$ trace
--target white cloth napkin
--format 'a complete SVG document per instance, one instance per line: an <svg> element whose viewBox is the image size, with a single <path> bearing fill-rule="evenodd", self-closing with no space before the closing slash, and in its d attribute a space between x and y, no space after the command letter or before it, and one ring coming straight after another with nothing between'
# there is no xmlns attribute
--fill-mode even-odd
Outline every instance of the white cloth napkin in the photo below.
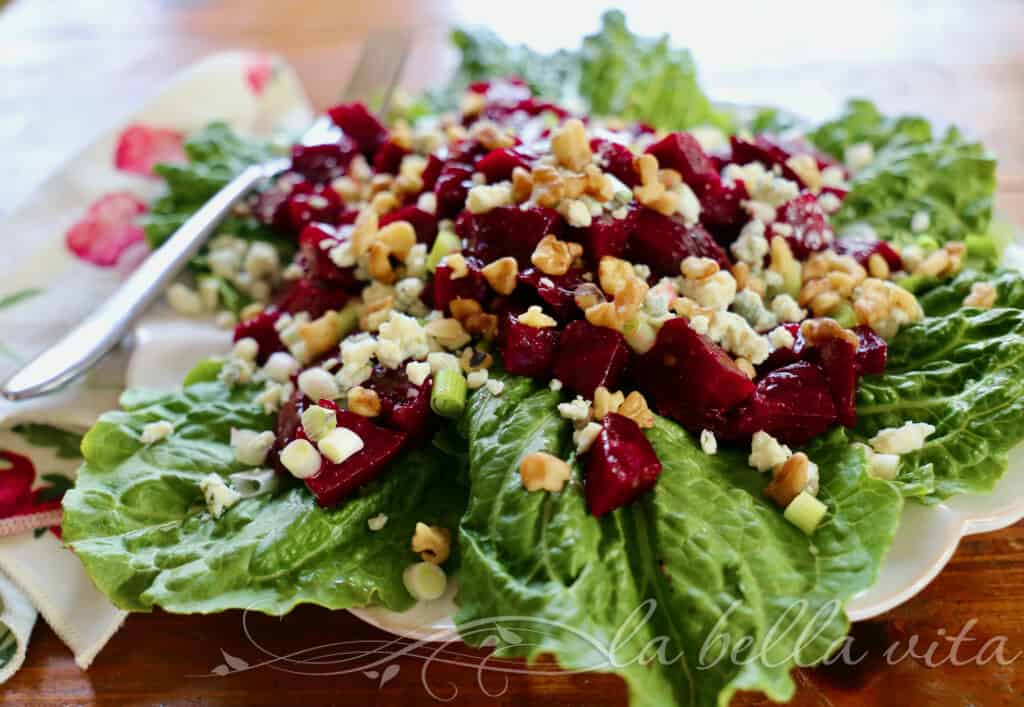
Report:
<svg viewBox="0 0 1024 707"><path fill-rule="evenodd" d="M310 105L293 70L277 57L247 51L212 55L178 75L138 111L105 133L51 177L20 207L3 220L0 243L4 253L0 267L0 380L52 343L108 295L147 251L137 242L124 250L115 262L100 266L70 251L67 234L74 226L89 245L91 224L82 225L93 207L109 193L128 194L128 201L147 202L160 192L159 181L124 169L124 159L116 159L127 126L141 126L143 138L149 129L187 134L219 119L243 133L268 136L275 131L296 132L311 121ZM71 649L79 666L86 668L127 616L98 592L73 554L52 530L36 526L54 521L54 507L37 514L32 506L18 505L14 518L0 517L0 665L0 684L21 666L37 611ZM115 407L129 364L137 367L153 364L130 362L129 353L120 351L76 385L56 394L18 404L0 403L0 501L16 491L25 479L13 467L35 470L31 488L43 502L67 484L57 477L73 478L80 459L53 442L62 438L54 429L84 432L102 411ZM13 428L31 423L36 434L17 433ZM134 144L132 156L147 146ZM11 535L12 527L27 530Z"/></svg>

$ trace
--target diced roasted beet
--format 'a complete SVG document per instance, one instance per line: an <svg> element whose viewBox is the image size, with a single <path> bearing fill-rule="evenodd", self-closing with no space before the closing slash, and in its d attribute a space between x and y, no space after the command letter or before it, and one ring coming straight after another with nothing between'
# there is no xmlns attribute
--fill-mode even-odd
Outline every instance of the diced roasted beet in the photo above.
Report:
<svg viewBox="0 0 1024 707"><path fill-rule="evenodd" d="M388 132L384 126L368 111L364 104L357 102L341 104L328 109L327 113L331 119L346 135L352 139L365 156L370 157L387 138Z"/></svg>
<svg viewBox="0 0 1024 707"><path fill-rule="evenodd" d="M630 351L622 334L609 328L595 326L584 320L577 320L570 323L562 332L553 373L567 388L590 400L596 388L602 385L609 390L617 389L619 381L629 362Z"/></svg>
<svg viewBox="0 0 1024 707"><path fill-rule="evenodd" d="M857 351L852 344L841 338L835 337L818 343L815 347L819 366L823 372L830 388L838 419L843 426L851 427L856 424L856 396L858 380Z"/></svg>
<svg viewBox="0 0 1024 707"><path fill-rule="evenodd" d="M712 420L721 420L724 412L743 402L754 392L754 384L723 349L708 338L694 331L684 318L676 318L668 321L663 325L651 350L637 358L632 368L632 373L644 393L658 412L674 419L692 432L699 434L703 428L712 426Z"/></svg>
<svg viewBox="0 0 1024 707"><path fill-rule="evenodd" d="M707 184L714 181L720 181L719 174L709 156L705 154L699 143L692 135L682 132L673 132L647 148L646 153L656 156L660 168L675 170L681 174L685 182L698 192Z"/></svg>
<svg viewBox="0 0 1024 707"><path fill-rule="evenodd" d="M437 267L432 282L432 308L446 312L451 301L456 298L471 299L485 305L489 291L489 287L483 275L480 263L476 258L467 258L468 273L460 278L452 279L451 267L446 264L442 264Z"/></svg>
<svg viewBox="0 0 1024 707"><path fill-rule="evenodd" d="M718 262L721 267L729 269L730 262L724 251L699 223L688 227L680 221L647 208L639 208L634 218L635 226L627 248L628 259L635 263L641 263L649 266L653 274L660 276L678 276L681 261L689 256L708 257Z"/></svg>
<svg viewBox="0 0 1024 707"><path fill-rule="evenodd" d="M901 257L891 245L885 241L855 236L848 236L837 239L832 246L833 250L842 255L850 255L859 263L866 268L871 256L876 253L880 254L885 260L891 271L895 272L903 268Z"/></svg>
<svg viewBox="0 0 1024 707"><path fill-rule="evenodd" d="M769 168L778 165L786 178L793 180L805 186L799 177L786 163L791 157L801 154L812 154L820 170L836 164L832 159L821 153L805 142L795 142L785 141L771 135L761 134L752 141L734 136L730 137L733 162L741 165L757 161Z"/></svg>
<svg viewBox="0 0 1024 707"><path fill-rule="evenodd" d="M344 206L338 193L328 185L301 182L293 187L292 192L286 202L286 206L289 224L294 231L298 232L309 223L316 222L331 224L337 224Z"/></svg>
<svg viewBox="0 0 1024 707"><path fill-rule="evenodd" d="M663 468L653 448L635 421L616 413L609 413L602 421L602 428L589 453L586 466L585 489L588 507L592 515L599 517L630 503L643 493L653 488Z"/></svg>
<svg viewBox="0 0 1024 707"><path fill-rule="evenodd" d="M582 239L586 254L595 268L602 258L606 256L621 257L625 251L634 227L636 209L630 207L627 214L623 219L616 218L607 212L593 219L591 224L584 232Z"/></svg>
<svg viewBox="0 0 1024 707"><path fill-rule="evenodd" d="M792 233L784 235L795 256L801 260L806 259L813 252L817 252L828 248L834 239L833 231L824 211L813 194L805 192L778 207L776 217L776 223L787 224L792 227Z"/></svg>
<svg viewBox="0 0 1024 707"><path fill-rule="evenodd" d="M336 230L327 224L311 223L302 230L299 237L299 244L305 271L309 278L330 283L351 293L358 293L362 284L355 278L355 267L341 268L332 261L329 254L331 249L322 245L325 241L337 244L341 243Z"/></svg>
<svg viewBox="0 0 1024 707"><path fill-rule="evenodd" d="M403 220L409 222L416 234L417 242L432 245L438 231L438 221L434 215L413 205L404 206L381 217L379 222L381 227L393 222Z"/></svg>
<svg viewBox="0 0 1024 707"><path fill-rule="evenodd" d="M434 190L437 201L437 214L439 218L449 218L462 211L472 182L473 169L467 165L453 162L449 162L442 167L435 183Z"/></svg>
<svg viewBox="0 0 1024 707"><path fill-rule="evenodd" d="M283 311L291 314L306 311L314 320L329 310L341 310L349 299L349 295L345 290L338 286L328 282L306 278L302 278L292 282L280 295L276 304Z"/></svg>
<svg viewBox="0 0 1024 707"><path fill-rule="evenodd" d="M550 233L561 235L563 231L563 222L561 217L554 209L539 207L523 209L513 206L495 208L481 214L461 213L455 224L456 233L467 242L467 251L487 263L508 256L516 258L520 268L530 267L532 254L536 246L544 236Z"/></svg>
<svg viewBox="0 0 1024 707"><path fill-rule="evenodd" d="M836 407L826 378L820 367L810 362L800 361L773 371L759 380L753 394L748 401L733 412L730 437L739 440L749 439L755 433L763 430L786 444L801 445L823 433L837 421Z"/></svg>
<svg viewBox="0 0 1024 707"><path fill-rule="evenodd" d="M278 310L264 311L247 321L240 323L235 327L233 341L237 341L243 338L252 338L258 343L258 363L265 363L271 354L284 349L284 346L275 327L276 322L280 315Z"/></svg>
<svg viewBox="0 0 1024 707"><path fill-rule="evenodd" d="M641 183L640 177L634 166L635 155L628 147L622 144L601 138L593 138L590 143L597 164L603 167L604 171L610 173L627 186L631 188Z"/></svg>
<svg viewBox="0 0 1024 707"><path fill-rule="evenodd" d="M258 193L251 203L252 213L260 222L280 233L287 233L291 230L291 226L287 203L291 192L276 185L271 185L270 187Z"/></svg>
<svg viewBox="0 0 1024 707"><path fill-rule="evenodd" d="M800 332L800 323L788 322L779 325L791 333L795 338L794 347L778 348L773 350L765 361L758 367L758 371L762 374L801 360L804 345L804 341Z"/></svg>
<svg viewBox="0 0 1024 707"><path fill-rule="evenodd" d="M374 171L377 173L397 174L403 157L410 152L393 140L388 139L379 146L374 155L373 164Z"/></svg>
<svg viewBox="0 0 1024 707"><path fill-rule="evenodd" d="M363 440L363 448L339 464L334 464L324 457L320 472L304 481L321 506L330 507L336 505L382 472L390 461L400 452L408 436L403 432L390 430L375 424L366 418L348 411L337 411L337 426L350 429Z"/></svg>
<svg viewBox="0 0 1024 707"><path fill-rule="evenodd" d="M581 271L576 269L569 270L566 274L559 276L547 275L532 267L520 272L518 276L518 282L524 285L536 294L536 304L542 304L557 320L565 322L582 314L575 302L575 292L577 287L584 282Z"/></svg>
<svg viewBox="0 0 1024 707"><path fill-rule="evenodd" d="M885 371L887 356L887 342L867 325L861 325L854 328L859 340L859 345L856 358L858 370L861 375L873 375L880 374Z"/></svg>
<svg viewBox="0 0 1024 707"><path fill-rule="evenodd" d="M306 179L313 182L325 182L342 175L353 157L358 153L358 149L354 142L345 135L338 142L313 145L307 145L297 144L292 147L292 171L302 175Z"/></svg>
<svg viewBox="0 0 1024 707"><path fill-rule="evenodd" d="M424 433L429 417L432 386L432 378L428 377L421 386L417 386L410 382L404 372L404 367L397 369L388 369L381 366L376 366L369 381L364 385L377 393L381 402L381 413L377 420L383 425L397 429L406 433L411 437L417 437Z"/></svg>
<svg viewBox="0 0 1024 707"><path fill-rule="evenodd" d="M487 153L476 165L476 170L483 173L486 177L488 182L492 183L510 179L514 168L519 167L530 171L530 163L526 156L521 151L511 148L499 148Z"/></svg>
<svg viewBox="0 0 1024 707"><path fill-rule="evenodd" d="M435 187L438 178L445 163L440 158L433 154L427 157L427 163L421 176L424 191L433 191Z"/></svg>
<svg viewBox="0 0 1024 707"><path fill-rule="evenodd" d="M742 202L749 197L745 184L741 181L727 183L715 174L715 178L707 180L697 194L701 207L701 223L715 235L717 241L721 243L731 243L738 235L740 230L750 218L742 207Z"/></svg>
<svg viewBox="0 0 1024 707"><path fill-rule="evenodd" d="M553 368L559 340L559 332L556 327L544 328L535 328L519 322L515 315L508 313L503 321L501 331L501 349L505 370L511 374L533 377L546 377Z"/></svg>

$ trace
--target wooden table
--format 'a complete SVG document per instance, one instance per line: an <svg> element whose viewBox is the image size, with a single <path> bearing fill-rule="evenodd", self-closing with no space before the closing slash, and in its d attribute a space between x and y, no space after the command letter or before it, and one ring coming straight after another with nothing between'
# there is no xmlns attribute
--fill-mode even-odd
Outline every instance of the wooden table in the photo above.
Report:
<svg viewBox="0 0 1024 707"><path fill-rule="evenodd" d="M407 0L279 2L264 0L132 2L17 0L0 9L0 146L6 177L0 195L0 214L26 195L38 181L177 70L212 50L242 46L277 51L295 65L319 106L329 103L351 70L367 28L400 24L417 28L417 40L404 82L412 91L437 78L454 60L445 43L446 27L455 22L484 22L547 47L572 43L596 25L597 3L474 3L467 0ZM660 3L630 11L631 22L646 33L672 28L678 41L694 48L711 95L725 100L776 102L815 118L829 114L846 95L868 95L888 110L917 110L980 135L1001 158L998 206L1016 222L1024 225L1024 145L1019 126L1024 107L1024 12L1016 0L845 3L842 8L808 0L794 4L752 3L739 9L732 3L672 4ZM969 624L972 643L964 644L959 657L970 657L988 640L1003 635L1008 657L1024 650L1024 523L1007 530L966 539L945 571L918 597L881 618L854 627L855 645L873 653L856 668L799 671L797 705L1014 705L1024 703L1024 657L1010 664L951 666L948 640ZM401 659L399 673L378 690L380 680L361 674L339 677L300 677L265 668L225 677L200 677L225 661L222 652L254 662L259 654L244 635L241 614L181 617L158 614L132 616L86 674L77 669L65 647L40 620L23 669L3 687L0 700L14 704L110 703L343 704L434 704L421 682L421 661ZM436 665L428 672L428 683L444 697L459 689L452 704L623 705L627 695L620 680L600 675L514 677L502 696L487 698L471 670ZM380 639L385 636L345 613L304 608L281 620L252 619L252 633L277 652L341 640ZM903 648L916 635L918 656L935 641L931 662L911 657L889 666L881 651L898 640ZM741 696L735 705L767 704L757 697Z"/></svg>

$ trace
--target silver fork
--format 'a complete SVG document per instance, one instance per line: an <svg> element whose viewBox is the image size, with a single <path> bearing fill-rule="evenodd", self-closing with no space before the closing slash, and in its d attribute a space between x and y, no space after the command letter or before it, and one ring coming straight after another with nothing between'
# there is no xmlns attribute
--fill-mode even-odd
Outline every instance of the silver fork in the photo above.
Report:
<svg viewBox="0 0 1024 707"><path fill-rule="evenodd" d="M197 211L127 279L111 297L63 338L8 379L0 392L6 398L13 401L27 399L51 392L67 384L88 370L124 338L135 319L159 296L230 212L234 204L260 181L284 172L290 165L289 158L278 158L245 169ZM411 42L411 33L405 30L373 31L368 36L357 67L343 94L343 101L381 99L377 107L383 112L388 107L405 62ZM340 137L340 131L323 115L302 136L301 143L311 145L334 141Z"/></svg>

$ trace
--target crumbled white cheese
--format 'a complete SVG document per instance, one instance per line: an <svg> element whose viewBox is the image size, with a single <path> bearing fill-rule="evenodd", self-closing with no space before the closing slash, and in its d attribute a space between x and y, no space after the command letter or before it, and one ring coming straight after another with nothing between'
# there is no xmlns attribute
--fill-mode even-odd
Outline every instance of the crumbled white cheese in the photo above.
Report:
<svg viewBox="0 0 1024 707"><path fill-rule="evenodd" d="M758 293L748 289L738 292L732 305L735 312L743 316L752 327L759 331L765 331L776 326L778 322L776 316L764 306L764 302Z"/></svg>
<svg viewBox="0 0 1024 707"><path fill-rule="evenodd" d="M827 214L832 214L836 212L841 208L842 202L833 192L824 192L818 198L818 202L822 209Z"/></svg>
<svg viewBox="0 0 1024 707"><path fill-rule="evenodd" d="M353 431L344 427L336 427L319 440L317 446L321 454L335 464L340 464L364 448L363 439Z"/></svg>
<svg viewBox="0 0 1024 707"><path fill-rule="evenodd" d="M844 162L851 172L855 173L865 168L873 162L875 155L873 146L870 143L862 142L847 146L844 151Z"/></svg>
<svg viewBox="0 0 1024 707"><path fill-rule="evenodd" d="M765 169L764 165L759 162L752 162L745 165L728 164L723 172L725 179L729 181L742 181L752 201L763 202L773 207L777 207L799 195L800 187L796 182L784 178Z"/></svg>
<svg viewBox="0 0 1024 707"><path fill-rule="evenodd" d="M389 519L387 515L381 513L368 519L367 524L370 530L374 532L382 530L386 525Z"/></svg>
<svg viewBox="0 0 1024 707"><path fill-rule="evenodd" d="M681 284L681 291L683 295L697 301L701 306L715 310L725 310L732 303L736 293L736 281L728 271L720 270L711 276L700 279L684 279Z"/></svg>
<svg viewBox="0 0 1024 707"><path fill-rule="evenodd" d="M724 149L729 146L729 140L725 133L716 127L703 125L690 128L687 132L694 137L705 152L712 152L718 150Z"/></svg>
<svg viewBox="0 0 1024 707"><path fill-rule="evenodd" d="M302 427L307 438L314 442L318 442L337 426L337 416L335 411L318 405L308 406L302 413L301 418Z"/></svg>
<svg viewBox="0 0 1024 707"><path fill-rule="evenodd" d="M220 293L220 284L216 278L206 277L199 280L197 287L198 294L204 311L216 311L219 305Z"/></svg>
<svg viewBox="0 0 1024 707"><path fill-rule="evenodd" d="M505 385L504 382L494 379L489 379L486 384L486 388L493 396L497 397L503 394Z"/></svg>
<svg viewBox="0 0 1024 707"><path fill-rule="evenodd" d="M911 230L916 233L921 233L927 230L931 224L930 214L927 211L921 210L914 213L911 220Z"/></svg>
<svg viewBox="0 0 1024 707"><path fill-rule="evenodd" d="M510 184L505 183L490 185L476 185L469 190L466 202L466 207L472 214L480 214L485 213L497 207L508 206L512 204Z"/></svg>
<svg viewBox="0 0 1024 707"><path fill-rule="evenodd" d="M280 262L278 252L271 244L264 241L254 241L249 248L244 265L246 273L251 277L257 279L270 279L276 277L280 267Z"/></svg>
<svg viewBox="0 0 1024 707"><path fill-rule="evenodd" d="M211 473L199 481L199 487L204 496L210 514L217 520L225 511L241 499L241 495L226 485L223 479L215 473Z"/></svg>
<svg viewBox="0 0 1024 707"><path fill-rule="evenodd" d="M252 362L239 358L231 357L224 362L218 375L219 380L229 387L232 387L240 383L248 383L251 379L256 368Z"/></svg>
<svg viewBox="0 0 1024 707"><path fill-rule="evenodd" d="M769 341L775 349L793 348L795 341L795 337L788 329L780 326L771 331L768 336Z"/></svg>
<svg viewBox="0 0 1024 707"><path fill-rule="evenodd" d="M207 258L207 262L212 272L217 276L228 279L233 279L242 267L242 255L235 250L227 248L212 249Z"/></svg>
<svg viewBox="0 0 1024 707"><path fill-rule="evenodd" d="M203 313L203 304L199 295L196 291L181 283L175 283L167 290L166 297L168 303L173 310L178 313L187 316L195 316Z"/></svg>
<svg viewBox="0 0 1024 707"><path fill-rule="evenodd" d="M482 387L487 383L489 376L487 369L480 369L469 372L466 377L467 385L470 389L476 390Z"/></svg>
<svg viewBox="0 0 1024 707"><path fill-rule="evenodd" d="M700 442L702 450L708 455L712 455L716 454L718 449L717 440L714 434L711 430L703 429L700 435Z"/></svg>
<svg viewBox="0 0 1024 707"><path fill-rule="evenodd" d="M771 305L772 311L780 322L799 322L806 318L808 312L799 306L798 302L791 296L787 294L779 294L773 298Z"/></svg>
<svg viewBox="0 0 1024 707"><path fill-rule="evenodd" d="M693 225L697 223L699 219L701 211L701 206L697 197L691 188L685 183L681 183L674 191L680 196L679 201L678 212L682 215L685 225Z"/></svg>
<svg viewBox="0 0 1024 707"><path fill-rule="evenodd" d="M396 311L392 311L388 320L380 325L377 352L377 357L381 364L388 368L396 368L404 361L409 358L420 360L425 359L430 351L426 329L416 319Z"/></svg>
<svg viewBox="0 0 1024 707"><path fill-rule="evenodd" d="M377 339L370 334L363 333L346 338L341 345L341 359L344 365L356 368L369 365L377 350Z"/></svg>
<svg viewBox="0 0 1024 707"><path fill-rule="evenodd" d="M296 439L288 444L280 453L281 464L295 477L301 479L309 478L319 472L322 462L321 455L309 441L304 439Z"/></svg>
<svg viewBox="0 0 1024 707"><path fill-rule="evenodd" d="M763 266L764 259L769 250L769 243L765 235L765 224L759 220L752 220L743 227L738 237L729 248L738 260L746 263L756 270L760 270Z"/></svg>
<svg viewBox="0 0 1024 707"><path fill-rule="evenodd" d="M747 359L755 365L762 363L767 359L771 352L771 346L766 338L758 334L741 315L730 312L715 312L711 320L707 336L733 354Z"/></svg>
<svg viewBox="0 0 1024 707"><path fill-rule="evenodd" d="M430 367L432 373L436 376L441 370L448 369L454 369L459 370L461 366L458 358L452 354L445 352L433 352L427 355L427 361Z"/></svg>
<svg viewBox="0 0 1024 707"><path fill-rule="evenodd" d="M305 370L298 375L298 385L301 391L309 398L314 401L325 399L333 400L339 397L341 393L338 383L333 375L322 368L316 367Z"/></svg>
<svg viewBox="0 0 1024 707"><path fill-rule="evenodd" d="M549 389L554 392L560 391L563 387L562 383L558 378L553 378L549 383Z"/></svg>
<svg viewBox="0 0 1024 707"><path fill-rule="evenodd" d="M140 441L145 445L152 444L161 440L173 433L174 429L173 425L166 421L160 421L148 424L143 429L141 434Z"/></svg>
<svg viewBox="0 0 1024 707"><path fill-rule="evenodd" d="M233 356L249 361L255 361L258 354L259 347L258 343L254 338L246 337L236 341L231 352Z"/></svg>
<svg viewBox="0 0 1024 707"><path fill-rule="evenodd" d="M275 434L270 431L258 431L232 428L230 432L230 443L233 449L236 460L250 466L258 466L263 464L275 441Z"/></svg>
<svg viewBox="0 0 1024 707"><path fill-rule="evenodd" d="M405 371L407 378L413 385L420 386L424 383L427 378L431 373L431 368L429 363L425 361L413 361L406 364Z"/></svg>
<svg viewBox="0 0 1024 707"><path fill-rule="evenodd" d="M294 357L287 353L283 352L275 352L269 357L262 370L264 374L270 379L279 383L287 383L299 370L299 363Z"/></svg>
<svg viewBox="0 0 1024 707"><path fill-rule="evenodd" d="M912 422L908 421L904 425L894 428L887 428L880 431L870 440L871 447L877 452L884 454L893 454L900 455L919 450L923 447L928 436L934 433L936 429L933 425L926 423Z"/></svg>
<svg viewBox="0 0 1024 707"><path fill-rule="evenodd" d="M748 464L762 472L768 471L777 465L785 463L793 453L788 446L780 444L774 437L762 430L757 432L753 436L751 444L751 452L748 459Z"/></svg>
<svg viewBox="0 0 1024 707"><path fill-rule="evenodd" d="M573 440L578 454L583 454L588 451L596 440L603 427L598 422L590 422L581 428L574 431L573 436Z"/></svg>
<svg viewBox="0 0 1024 707"><path fill-rule="evenodd" d="M578 425L581 425L590 419L592 415L592 407L589 401L585 400L582 396L578 396L572 401L558 404L557 409L561 417L572 421Z"/></svg>
<svg viewBox="0 0 1024 707"><path fill-rule="evenodd" d="M229 475L231 486L242 498L247 498L272 493L279 487L279 474L273 469L261 468L263 469L251 469L233 473Z"/></svg>
<svg viewBox="0 0 1024 707"><path fill-rule="evenodd" d="M699 334L705 335L708 333L710 326L710 319L704 315L696 315L689 319L689 324L692 329Z"/></svg>

